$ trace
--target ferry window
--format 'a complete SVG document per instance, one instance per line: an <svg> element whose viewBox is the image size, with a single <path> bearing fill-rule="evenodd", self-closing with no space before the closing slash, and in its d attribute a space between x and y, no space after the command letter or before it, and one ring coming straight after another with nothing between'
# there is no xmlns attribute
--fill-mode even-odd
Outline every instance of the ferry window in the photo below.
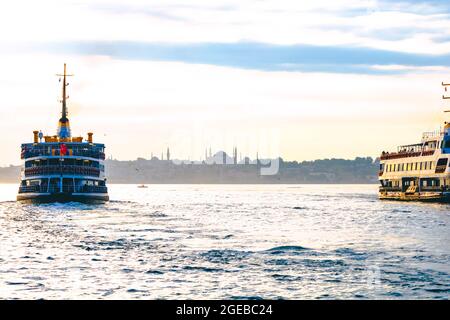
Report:
<svg viewBox="0 0 450 320"><path fill-rule="evenodd" d="M444 149L449 148L450 148L450 139L446 139L444 142L444 144L443 148L446 148Z"/></svg>
<svg viewBox="0 0 450 320"><path fill-rule="evenodd" d="M27 180L27 185L30 186L36 185L40 185L41 181L39 180Z"/></svg>
<svg viewBox="0 0 450 320"><path fill-rule="evenodd" d="M448 160L448 158L442 158L438 160L437 165L438 166L447 166Z"/></svg>

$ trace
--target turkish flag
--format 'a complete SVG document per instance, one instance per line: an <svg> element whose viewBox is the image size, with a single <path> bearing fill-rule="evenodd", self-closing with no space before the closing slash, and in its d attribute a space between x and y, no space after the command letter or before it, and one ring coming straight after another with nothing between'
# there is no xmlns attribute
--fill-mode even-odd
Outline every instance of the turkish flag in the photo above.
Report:
<svg viewBox="0 0 450 320"><path fill-rule="evenodd" d="M62 156L66 155L67 151L67 146L65 144L61 144L60 147L60 155Z"/></svg>

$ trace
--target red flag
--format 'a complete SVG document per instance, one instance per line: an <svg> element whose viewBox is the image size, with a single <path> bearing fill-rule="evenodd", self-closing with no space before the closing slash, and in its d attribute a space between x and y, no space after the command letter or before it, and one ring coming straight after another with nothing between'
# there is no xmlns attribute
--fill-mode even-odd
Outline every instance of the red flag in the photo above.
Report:
<svg viewBox="0 0 450 320"><path fill-rule="evenodd" d="M65 144L61 144L60 147L60 155L62 156L66 155L67 151L67 146Z"/></svg>

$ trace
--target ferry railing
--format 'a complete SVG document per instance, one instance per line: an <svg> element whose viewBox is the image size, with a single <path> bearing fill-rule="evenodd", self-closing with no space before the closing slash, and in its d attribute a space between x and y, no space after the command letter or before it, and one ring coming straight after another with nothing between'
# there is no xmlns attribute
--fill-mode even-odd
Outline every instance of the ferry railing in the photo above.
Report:
<svg viewBox="0 0 450 320"><path fill-rule="evenodd" d="M42 156L61 156L60 151L59 149L54 149L53 148L54 152L51 150L28 150L22 151L21 155L21 159L25 159ZM103 160L105 159L105 155L104 152L95 151L89 150L78 150L74 149L71 154L68 151L64 156L64 157L69 156L76 156L93 158Z"/></svg>
<svg viewBox="0 0 450 320"><path fill-rule="evenodd" d="M68 165L60 166L56 165L54 166L42 166L27 168L25 168L25 176L36 176L40 175L59 174L71 174L76 175L91 176L98 177L100 174L100 168L82 166Z"/></svg>
<svg viewBox="0 0 450 320"><path fill-rule="evenodd" d="M75 192L82 193L107 193L107 187L105 186L98 186L84 185L82 186L78 186L75 188Z"/></svg>
<svg viewBox="0 0 450 320"><path fill-rule="evenodd" d="M92 185L75 186L72 184L62 184L62 191L65 193L107 193L107 186L90 186ZM42 193L46 192L53 193L59 193L60 191L59 185L51 185L47 188L46 184L42 185L20 186L19 189L19 193Z"/></svg>
<svg viewBox="0 0 450 320"><path fill-rule="evenodd" d="M19 189L19 193L38 193L47 192L47 186L45 185L32 185L28 186L20 186Z"/></svg>
<svg viewBox="0 0 450 320"><path fill-rule="evenodd" d="M380 186L379 189L380 192L386 192L384 191L393 192L398 192L402 191L400 187L384 187Z"/></svg>
<svg viewBox="0 0 450 320"><path fill-rule="evenodd" d="M380 158L382 160L388 160L404 158L410 157L429 156L433 155L435 151L436 150L426 150L428 151L410 152L388 153L383 154Z"/></svg>
<svg viewBox="0 0 450 320"><path fill-rule="evenodd" d="M425 132L422 134L422 139L428 139L440 137L443 133L441 130L435 130L437 131Z"/></svg>
<svg viewBox="0 0 450 320"><path fill-rule="evenodd" d="M420 190L423 192L438 192L447 191L448 189L448 187L444 186L422 186Z"/></svg>

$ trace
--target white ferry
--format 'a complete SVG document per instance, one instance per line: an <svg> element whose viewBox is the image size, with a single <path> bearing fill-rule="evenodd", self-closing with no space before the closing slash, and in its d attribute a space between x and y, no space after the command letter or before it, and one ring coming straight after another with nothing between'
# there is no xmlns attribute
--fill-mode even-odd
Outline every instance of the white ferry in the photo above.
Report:
<svg viewBox="0 0 450 320"><path fill-rule="evenodd" d="M21 181L17 197L17 201L56 202L65 202L74 201L85 202L108 201L109 197L106 182L104 162L105 157L104 144L93 143L93 133L88 133L86 141L81 137L72 137L67 113L66 100L66 88L68 84L66 80L66 64L64 64L64 73L58 76L63 77L62 86L62 114L58 126L57 134L50 136L38 131L33 131L34 137L33 143L26 143L21 145L21 158L24 162L21 171Z"/></svg>
<svg viewBox="0 0 450 320"><path fill-rule="evenodd" d="M383 152L380 158L379 179L381 185L379 189L379 198L393 200L408 200L419 201L450 202L450 123L445 122L443 128L435 132L427 132L423 134L421 142L416 144L399 146L397 152ZM450 84L442 84L446 89ZM449 99L450 97L443 96L444 99Z"/></svg>

